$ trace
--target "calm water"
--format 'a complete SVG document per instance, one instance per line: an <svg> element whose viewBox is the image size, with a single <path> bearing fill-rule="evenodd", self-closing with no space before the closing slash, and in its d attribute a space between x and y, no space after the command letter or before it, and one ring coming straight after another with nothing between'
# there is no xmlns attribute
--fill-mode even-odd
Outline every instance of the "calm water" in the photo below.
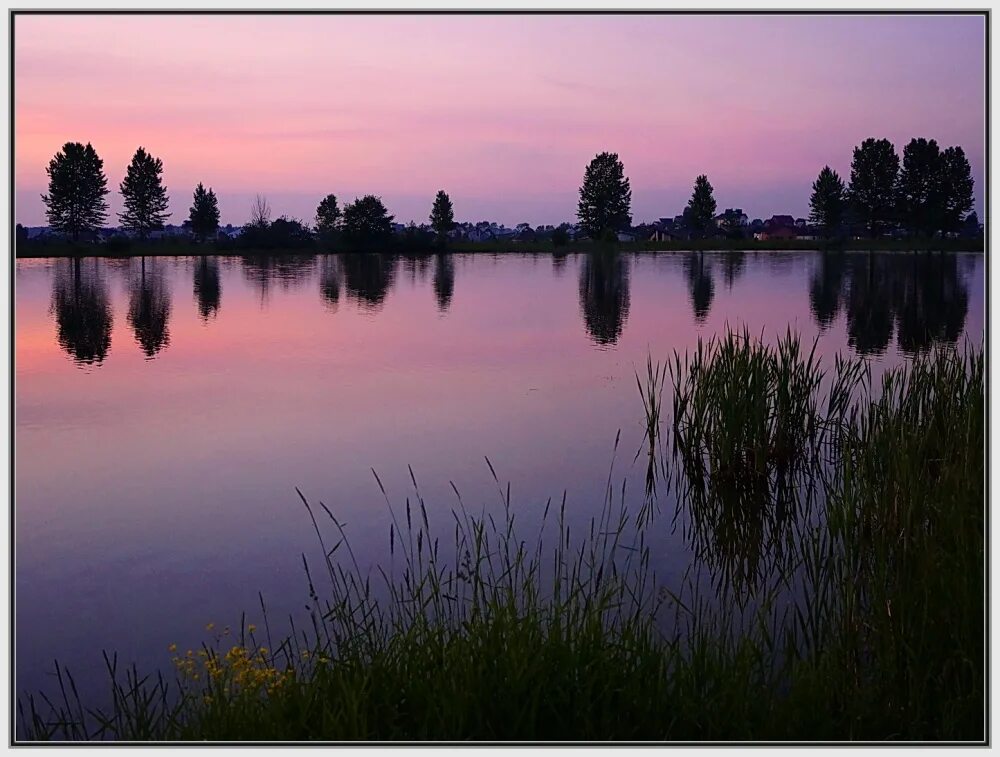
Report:
<svg viewBox="0 0 1000 757"><path fill-rule="evenodd" d="M52 658L69 663L85 692L101 685L102 647L147 667L168 664L167 644L196 645L209 622L238 625L243 609L259 623L258 590L263 593L273 625L301 610L307 596L300 554L316 554L310 522L293 488L327 504L345 521L356 552L371 561L386 552L390 517L370 470L376 469L396 506L412 493L407 466L412 466L431 515L447 529L456 485L469 508L495 504L499 496L484 457L509 481L520 522L536 522L548 499L566 495L570 519L582 530L602 504L616 433L623 434L614 474L641 503L645 463L632 460L642 441L642 409L634 374L650 354L660 360L730 326L745 326L771 341L789 326L811 341L816 336L826 365L838 351L867 356L881 370L941 341L983 338L984 265L982 255L822 254L809 252L600 256L461 255L391 260L375 256L229 257L17 262L15 279L16 573L17 689L51 688ZM655 550L658 575L668 582L691 562L690 547L665 517Z"/></svg>

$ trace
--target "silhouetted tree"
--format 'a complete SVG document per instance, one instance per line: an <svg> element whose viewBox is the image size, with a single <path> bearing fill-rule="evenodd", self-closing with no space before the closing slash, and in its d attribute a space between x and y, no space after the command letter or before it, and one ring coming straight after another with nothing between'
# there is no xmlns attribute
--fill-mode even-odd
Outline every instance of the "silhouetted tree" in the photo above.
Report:
<svg viewBox="0 0 1000 757"><path fill-rule="evenodd" d="M715 227L714 219L717 207L713 192L713 187L709 182L706 175L700 175L696 179L692 195L684 211L684 220L687 227L699 237L705 237L714 231Z"/></svg>
<svg viewBox="0 0 1000 757"><path fill-rule="evenodd" d="M19 223L17 223L15 229L15 254L17 253L17 249L28 242L28 229Z"/></svg>
<svg viewBox="0 0 1000 757"><path fill-rule="evenodd" d="M84 271L80 259L57 261L53 280L52 309L56 317L58 343L77 364L101 364L110 350L113 320L109 300L104 282L96 268L97 260L90 261L95 268Z"/></svg>
<svg viewBox="0 0 1000 757"><path fill-rule="evenodd" d="M711 271L711 263L706 261L703 253L691 253L685 260L685 270L687 277L692 306L696 322L702 323L706 318L714 298L714 282Z"/></svg>
<svg viewBox="0 0 1000 757"><path fill-rule="evenodd" d="M822 229L824 236L831 237L840 226L844 217L845 203L845 188L840 176L827 165L821 171L812 186L810 221Z"/></svg>
<svg viewBox="0 0 1000 757"><path fill-rule="evenodd" d="M580 279L580 301L586 329L595 342L602 345L615 344L621 336L630 308L630 274L627 260L615 251L602 250L588 253L582 265Z"/></svg>
<svg viewBox="0 0 1000 757"><path fill-rule="evenodd" d="M431 213L429 218L431 226L434 230L437 236L437 240L441 245L446 241L448 232L455 227L453 208L450 198L445 191L438 191L433 204Z"/></svg>
<svg viewBox="0 0 1000 757"><path fill-rule="evenodd" d="M388 214L387 210L379 197L372 195L367 195L345 206L343 217L343 235L348 243L356 247L383 244L391 238L393 217Z"/></svg>
<svg viewBox="0 0 1000 757"><path fill-rule="evenodd" d="M450 254L437 254L435 258L433 285L438 307L441 312L447 311L453 295L455 278L454 262Z"/></svg>
<svg viewBox="0 0 1000 757"><path fill-rule="evenodd" d="M942 188L943 197L941 227L944 231L957 232L965 215L972 209L974 182L971 175L971 168L962 148L957 146L945 149L941 154Z"/></svg>
<svg viewBox="0 0 1000 757"><path fill-rule="evenodd" d="M194 269L193 286L199 314L203 321L207 321L209 317L217 313L220 305L221 295L221 284L218 263L216 259L202 256Z"/></svg>
<svg viewBox="0 0 1000 757"><path fill-rule="evenodd" d="M198 239L203 240L209 236L214 236L217 232L219 226L220 214L217 199L214 192L210 187L207 191L200 182L194 191L193 204L190 209L189 222L191 231Z"/></svg>
<svg viewBox="0 0 1000 757"><path fill-rule="evenodd" d="M899 175L897 193L897 216L905 228L928 237L941 228L944 207L944 177L942 156L936 141L922 138L914 138L904 147L902 165Z"/></svg>
<svg viewBox="0 0 1000 757"><path fill-rule="evenodd" d="M854 149L848 195L852 208L870 236L874 236L889 225L893 217L899 159L891 142L885 139L870 138Z"/></svg>
<svg viewBox="0 0 1000 757"><path fill-rule="evenodd" d="M341 213L336 196L332 194L328 194L319 204L316 211L316 221L315 230L322 238L328 241L331 240L336 233L340 225L341 217Z"/></svg>
<svg viewBox="0 0 1000 757"><path fill-rule="evenodd" d="M251 204L248 225L252 227L266 228L269 225L271 216L271 209L267 199L264 195L257 194Z"/></svg>
<svg viewBox="0 0 1000 757"><path fill-rule="evenodd" d="M170 343L168 325L170 313L170 295L159 272L155 267L147 274L145 257L141 261L140 279L132 281L128 314L127 319L133 330L135 338L147 358L152 358Z"/></svg>
<svg viewBox="0 0 1000 757"><path fill-rule="evenodd" d="M78 240L81 233L93 232L100 228L106 220L108 207L105 197L108 193L106 176L103 171L103 162L89 142L86 146L80 143L67 143L50 161L46 170L49 177L48 194L42 195L49 226L53 229L70 235L74 241Z"/></svg>
<svg viewBox="0 0 1000 757"><path fill-rule="evenodd" d="M630 227L632 218L630 213L631 195L630 183L624 172L624 167L617 154L604 152L597 155L586 168L583 183L579 191L578 216L580 225L590 238L596 240L602 239L607 232L616 232Z"/></svg>
<svg viewBox="0 0 1000 757"><path fill-rule="evenodd" d="M151 231L162 229L167 218L168 196L161 180L163 166L161 160L147 153L143 148L139 146L130 163L125 177L120 185L120 192L123 198L124 210L118 214L121 227L135 232L141 239L145 239Z"/></svg>

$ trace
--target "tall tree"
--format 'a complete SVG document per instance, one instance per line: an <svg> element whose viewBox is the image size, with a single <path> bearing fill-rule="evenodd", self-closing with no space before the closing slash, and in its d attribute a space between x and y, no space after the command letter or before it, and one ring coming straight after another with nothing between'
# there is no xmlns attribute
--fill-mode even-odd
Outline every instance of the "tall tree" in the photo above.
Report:
<svg viewBox="0 0 1000 757"><path fill-rule="evenodd" d="M344 236L349 243L356 245L373 245L386 242L391 235L393 217L389 215L386 208L379 197L372 195L367 195L345 206L344 210L342 227Z"/></svg>
<svg viewBox="0 0 1000 757"><path fill-rule="evenodd" d="M713 187L709 182L706 175L701 175L696 178L692 195L684 211L685 224L700 237L708 236L715 227L714 219L717 207L713 192Z"/></svg>
<svg viewBox="0 0 1000 757"><path fill-rule="evenodd" d="M329 238L336 232L339 227L341 219L341 213L336 196L332 194L329 194L322 199L317 208L315 230L322 237Z"/></svg>
<svg viewBox="0 0 1000 757"><path fill-rule="evenodd" d="M210 187L207 191L200 182L194 192L192 205L189 218L192 232L201 240L217 232L219 225L220 215L216 195Z"/></svg>
<svg viewBox="0 0 1000 757"><path fill-rule="evenodd" d="M448 232L452 230L455 226L453 209L452 203L448 194L443 190L438 191L434 201L429 219L432 227L437 235L438 241L442 243L446 240Z"/></svg>
<svg viewBox="0 0 1000 757"><path fill-rule="evenodd" d="M103 171L103 162L89 142L86 146L77 142L67 144L51 159L47 169L49 180L48 194L41 197L47 208L46 214L50 228L70 235L74 241L78 240L81 233L97 231L106 220L108 207L105 197L108 193L106 176Z"/></svg>
<svg viewBox="0 0 1000 757"><path fill-rule="evenodd" d="M845 205L845 189L843 181L837 173L826 165L820 172L812 186L810 222L822 228L825 237L831 237L843 220Z"/></svg>
<svg viewBox="0 0 1000 757"><path fill-rule="evenodd" d="M965 215L972 209L974 183L971 173L971 168L962 148L957 146L945 149L941 154L942 192L943 197L941 213L942 229L950 232L957 231Z"/></svg>
<svg viewBox="0 0 1000 757"><path fill-rule="evenodd" d="M940 229L943 218L944 184L943 163L941 153L936 141L923 138L914 138L904 148L897 190L897 216L903 226L911 231L927 236Z"/></svg>
<svg viewBox="0 0 1000 757"><path fill-rule="evenodd" d="M899 167L899 159L891 142L885 139L868 138L859 146L854 149L848 195L852 206L870 236L874 236L888 226L892 219L894 208L894 198Z"/></svg>
<svg viewBox="0 0 1000 757"><path fill-rule="evenodd" d="M583 183L579 191L578 218L581 226L591 239L600 239L608 232L615 232L628 228L631 224L631 192L629 180L624 173L624 168L616 153L604 152L596 156L586 168Z"/></svg>
<svg viewBox="0 0 1000 757"><path fill-rule="evenodd" d="M135 232L143 239L147 238L151 231L163 228L165 220L169 217L167 189L162 185L162 161L147 153L144 148L139 147L133 157L120 188L124 203L124 211L118 214L121 227Z"/></svg>

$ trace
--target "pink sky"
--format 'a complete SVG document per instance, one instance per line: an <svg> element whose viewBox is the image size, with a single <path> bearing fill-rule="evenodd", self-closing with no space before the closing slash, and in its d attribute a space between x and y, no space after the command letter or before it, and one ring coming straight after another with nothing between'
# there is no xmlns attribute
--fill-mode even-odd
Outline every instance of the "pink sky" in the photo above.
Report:
<svg viewBox="0 0 1000 757"><path fill-rule="evenodd" d="M186 219L193 187L200 180L219 194L223 222L244 223L253 194L265 193L274 211L312 221L319 198L331 191L344 201L366 193L380 194L398 221L425 221L437 189L450 192L458 220L545 223L574 220L578 188L586 163L600 150L618 152L631 179L635 222L680 213L698 173L708 173L720 207L740 206L753 218L779 213L807 215L810 184L825 163L848 178L852 147L870 135L892 139L899 151L912 136L935 138L943 146L962 145L973 167L979 215L983 210L985 25L983 16L347 16L17 16L15 22L15 219L26 225L44 225L45 165L65 141L91 141L106 163L112 212L121 208L117 189L131 155L140 144L162 160L175 224Z"/></svg>

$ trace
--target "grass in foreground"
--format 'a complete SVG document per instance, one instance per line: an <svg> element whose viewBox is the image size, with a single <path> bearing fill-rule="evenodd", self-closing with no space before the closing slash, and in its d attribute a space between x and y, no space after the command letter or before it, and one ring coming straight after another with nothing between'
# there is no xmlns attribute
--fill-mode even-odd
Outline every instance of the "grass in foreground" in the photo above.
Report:
<svg viewBox="0 0 1000 757"><path fill-rule="evenodd" d="M984 392L982 351L941 350L890 373L874 388L860 363L838 360L829 376L791 335L772 348L743 334L708 343L670 365L674 397L670 426L671 482L708 571L731 571L755 551L760 567L707 596L694 579L681 586L661 586L650 569L647 529L670 527L656 518L633 518L609 479L604 509L586 534L569 534L565 501L546 509L543 528L530 543L520 539L506 488L497 518L455 509L447 554L432 530L418 489L389 529L391 564L371 576L360 570L343 529L330 509L303 501L317 531L321 560L307 565L310 623L274 645L269 628L242 627L233 641L225 631L201 649L176 654L177 683L119 671L109 659L114 701L106 711L84 708L64 668L59 699L22 698L19 726L27 739L320 740L882 740L980 740L984 738ZM651 367L645 390L648 439L657 440L664 373Z"/></svg>

